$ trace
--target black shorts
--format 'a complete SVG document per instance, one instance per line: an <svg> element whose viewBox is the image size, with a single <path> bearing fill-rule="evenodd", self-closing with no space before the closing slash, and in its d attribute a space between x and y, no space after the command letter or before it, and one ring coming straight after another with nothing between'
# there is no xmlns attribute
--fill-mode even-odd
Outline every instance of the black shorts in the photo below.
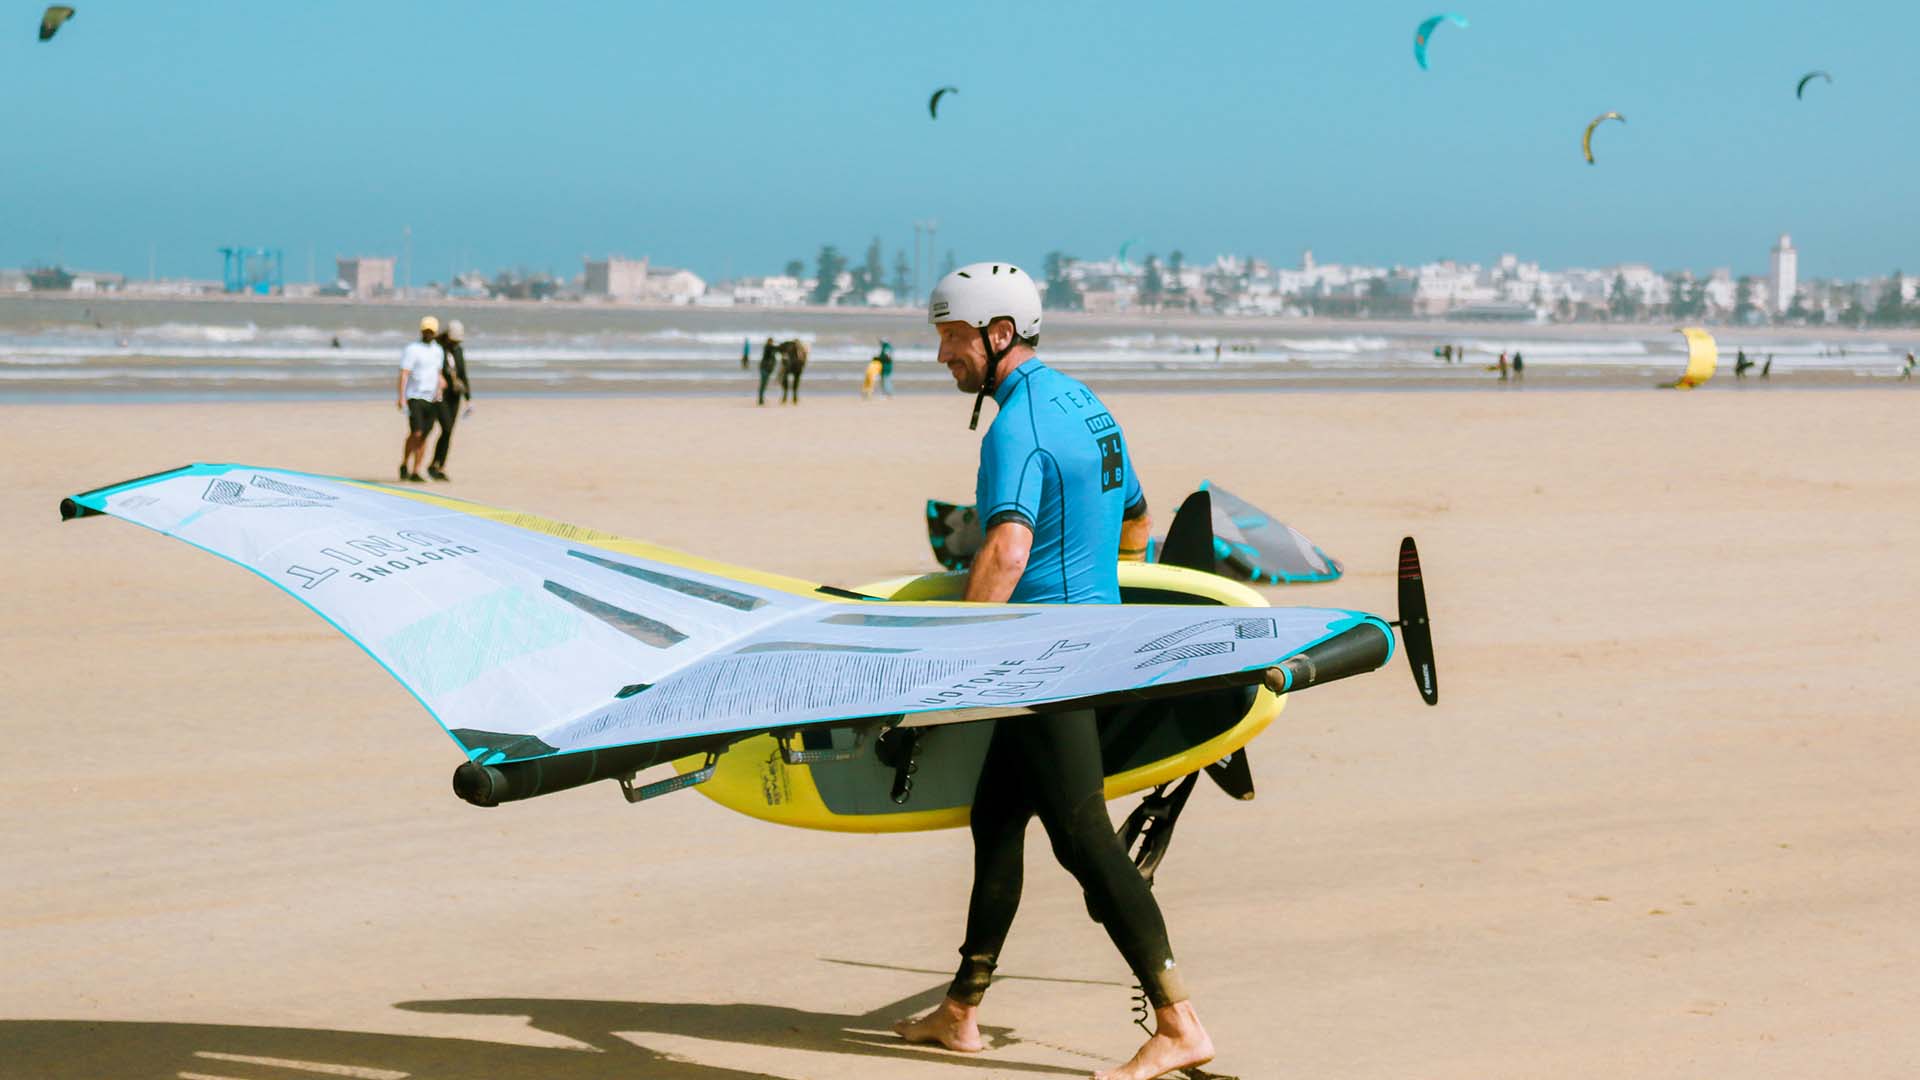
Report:
<svg viewBox="0 0 1920 1080"><path fill-rule="evenodd" d="M408 398L407 405L410 432L414 434L423 435L429 434L438 418L438 404L432 400Z"/></svg>

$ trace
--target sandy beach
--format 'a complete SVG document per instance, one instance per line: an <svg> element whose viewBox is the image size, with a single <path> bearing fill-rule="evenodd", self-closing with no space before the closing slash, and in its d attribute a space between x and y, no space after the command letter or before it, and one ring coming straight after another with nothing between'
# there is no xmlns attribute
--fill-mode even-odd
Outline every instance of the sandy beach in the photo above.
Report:
<svg viewBox="0 0 1920 1080"><path fill-rule="evenodd" d="M1212 478L1299 528L1350 568L1334 585L1266 590L1274 601L1392 611L1397 540L1419 537L1435 617L1442 705L1422 706L1403 666L1297 695L1250 753L1260 797L1240 805L1204 785L1157 880L1177 951L1221 1054L1209 1071L1237 1077L1911 1077L1920 1067L1920 745L1913 727L1920 677L1905 628L1920 599L1920 392L1888 387L1787 393L1151 393L1123 387L1107 394L1161 521L1201 478ZM120 521L58 522L61 496L199 459L389 480L403 427L388 401L331 401L0 405L0 690L14 770L0 797L0 1077L491 1077L533 1080L1074 1076L1125 1058L1137 1043L1126 970L1033 829L1025 902L984 1014L995 1045L977 1058L900 1045L886 1025L937 1000L953 967L971 867L964 832L868 837L785 830L728 813L693 792L629 807L607 783L485 811L448 790L458 750L397 683L317 617L238 567ZM717 396L487 399L458 430L448 492L843 586L930 568L919 504L928 496L971 498L976 444L958 393L863 403L841 390L785 410Z"/></svg>

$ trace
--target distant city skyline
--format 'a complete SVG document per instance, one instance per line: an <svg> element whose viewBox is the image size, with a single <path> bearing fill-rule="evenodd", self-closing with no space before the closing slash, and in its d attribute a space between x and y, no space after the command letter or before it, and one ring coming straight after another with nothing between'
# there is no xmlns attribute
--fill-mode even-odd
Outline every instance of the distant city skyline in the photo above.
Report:
<svg viewBox="0 0 1920 1080"><path fill-rule="evenodd" d="M1552 268L1507 252L1488 263L1445 260L1410 266L1325 263L1306 250L1292 267L1228 254L1190 260L1182 253L1087 260L1049 255L1037 269L1046 309L1089 313L1180 312L1269 317L1450 318L1507 322L1689 320L1748 325L1912 325L1920 322L1920 278L1895 275L1845 279L1799 278L1797 249L1786 233L1770 249L1767 275L1735 274L1731 268L1659 270L1641 262L1599 267ZM338 259L333 283L284 282L274 250L224 249L230 257L221 281L173 279L144 283L97 271L0 270L0 293L187 298L243 292L290 299L551 300L620 305L916 309L912 264L902 255L889 270L880 251L870 250L857 260L821 253L815 277L796 259L780 273L709 282L692 271L629 258L586 259L581 274L562 278L540 273L461 273L452 282L407 286L392 255Z"/></svg>
<svg viewBox="0 0 1920 1080"><path fill-rule="evenodd" d="M1663 266L1646 259L1554 265L1519 251L1376 263L1330 258L1310 247L1294 253L1292 258L1233 251L1199 252L1175 245L1163 251L1134 244L1127 257L1137 266L1178 253L1189 267L1209 265L1220 259L1250 259L1277 268L1339 266L1412 272L1433 265L1488 266L1518 259L1551 271L1607 271L1622 267L1644 267L1659 275L1679 273L1703 277L1724 271L1732 276L1774 279L1780 274L1782 240L1791 244L1789 234L1776 234L1746 260L1724 259L1702 266ZM468 266L436 275L421 267L419 277L411 274L400 245L385 251L370 250L313 257L312 265L288 252L281 252L283 271L279 279L291 284L325 286L344 281L352 285L349 263L386 263L392 277L383 290L437 287L444 289L456 285L455 279L525 273L550 276L562 282L591 281L596 263L629 261L644 266L654 261L647 253L584 253L570 265L534 266L523 260L497 266ZM117 267L38 260L0 269L15 272L38 267L112 273L129 281L220 281L224 270L222 250L214 248L206 265L184 274L149 274L155 264L151 252L146 267L131 271ZM715 284L780 276L797 260L804 268L802 279L813 278L819 249L772 266L736 269L730 277L699 275ZM1057 254L1079 263L1112 263L1119 253L1088 254L1051 249L1030 263L1037 274L1048 256ZM1882 279L1901 268L1857 275L1797 275L1800 281L1863 282ZM939 275L947 253L941 252L922 270L923 288ZM856 264L864 257L864 245L835 244L841 258ZM1800 253L1796 245L1786 252L1788 296ZM891 267L896 253L911 261L912 253L884 247L886 266ZM658 263L653 270L698 270ZM1747 262L1764 264L1748 268Z"/></svg>
<svg viewBox="0 0 1920 1080"><path fill-rule="evenodd" d="M776 271L829 241L857 255L877 232L888 255L914 250L914 222L939 218L938 252L1039 263L1048 250L1106 259L1130 238L1138 252L1236 253L1284 263L1310 247L1326 261L1380 265L1489 260L1506 251L1559 268L1623 263L1764 275L1778 234L1795 236L1802 278L1853 278L1920 270L1908 177L1920 173L1920 148L1902 136L1920 78L1905 54L1920 28L1920 6L1871 1L1837 12L1811 3L1753 2L1733 11L1624 0L1598 13L1494 0L1460 9L1473 24L1437 34L1425 72L1411 58L1412 29L1427 7L1301 8L1240 4L1184 9L1177 19L1150 5L975 5L962 27L930 29L921 11L873 2L810 8L768 4L718 15L691 6L583 8L530 19L529 7L486 0L300 7L210 3L179 10L102 0L48 43L0 33L0 82L11 94L0 265L61 264L143 277L218 277L221 245L280 248L287 280L325 279L335 256L402 255L409 227L415 285L463 270L521 266L572 276L585 256L632 255L718 279ZM1628 117L1596 134L1594 166L1579 156L1580 128L1607 108ZM930 120L926 93L948 82L962 89ZM1796 101L1793 84L1815 67L1834 73Z"/></svg>

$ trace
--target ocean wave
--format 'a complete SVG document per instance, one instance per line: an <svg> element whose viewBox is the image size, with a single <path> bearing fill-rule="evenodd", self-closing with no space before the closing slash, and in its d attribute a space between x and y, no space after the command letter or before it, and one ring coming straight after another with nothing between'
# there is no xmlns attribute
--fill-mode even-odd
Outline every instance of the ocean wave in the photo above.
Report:
<svg viewBox="0 0 1920 1080"><path fill-rule="evenodd" d="M1903 360L1905 349L1883 342L1857 342L1850 344L1823 342L1770 343L1722 342L1719 347L1722 354L1729 355L1740 349L1745 349L1752 355L1770 354L1774 355L1826 359L1847 359L1897 357Z"/></svg>
<svg viewBox="0 0 1920 1080"><path fill-rule="evenodd" d="M1272 346L1277 349L1304 352L1315 352L1354 353L1382 351L1394 346L1389 338L1357 336L1334 338L1277 338Z"/></svg>
<svg viewBox="0 0 1920 1080"><path fill-rule="evenodd" d="M1650 354L1646 343L1638 340L1614 341L1540 341L1521 339L1510 341L1490 341L1482 339L1469 339L1464 343L1469 350L1494 356L1502 351L1511 352L1518 348L1523 354L1545 357L1572 356L1583 357L1642 357ZM1676 335L1674 351L1685 352L1684 342Z"/></svg>
<svg viewBox="0 0 1920 1080"><path fill-rule="evenodd" d="M68 382L122 380L179 383L244 381L251 382L288 382L301 377L300 373L268 369L226 368L106 368L45 369L12 371L0 369L0 380L15 381L57 381ZM322 379L317 381L357 381L346 379Z"/></svg>
<svg viewBox="0 0 1920 1080"><path fill-rule="evenodd" d="M731 347L749 340L757 350L768 336L775 341L800 340L812 346L819 336L814 332L786 329L764 330L757 332L748 330L728 331L687 331L675 329L668 329L627 336L641 340L676 341L688 341L709 345Z"/></svg>
<svg viewBox="0 0 1920 1080"><path fill-rule="evenodd" d="M250 322L243 326L179 323L172 322L143 327L125 334L130 338L136 336L142 340L170 342L201 342L219 344L236 344L255 341L260 335L258 326Z"/></svg>

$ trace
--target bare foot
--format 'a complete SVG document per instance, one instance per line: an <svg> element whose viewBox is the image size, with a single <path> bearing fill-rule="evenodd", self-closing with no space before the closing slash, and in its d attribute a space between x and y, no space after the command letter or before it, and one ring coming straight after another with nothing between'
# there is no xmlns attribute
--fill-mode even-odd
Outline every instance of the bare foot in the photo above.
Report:
<svg viewBox="0 0 1920 1080"><path fill-rule="evenodd" d="M1094 1080L1153 1080L1175 1070L1202 1065L1210 1061L1214 1054L1214 1047L1190 1003L1184 1001L1156 1009L1156 1031L1127 1063L1116 1069L1096 1074Z"/></svg>
<svg viewBox="0 0 1920 1080"><path fill-rule="evenodd" d="M985 1047L977 1025L977 1006L965 1005L947 998L927 1014L919 1018L898 1021L893 1026L894 1032L909 1042L941 1045L950 1050L969 1053L979 1052Z"/></svg>

